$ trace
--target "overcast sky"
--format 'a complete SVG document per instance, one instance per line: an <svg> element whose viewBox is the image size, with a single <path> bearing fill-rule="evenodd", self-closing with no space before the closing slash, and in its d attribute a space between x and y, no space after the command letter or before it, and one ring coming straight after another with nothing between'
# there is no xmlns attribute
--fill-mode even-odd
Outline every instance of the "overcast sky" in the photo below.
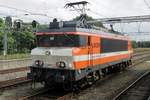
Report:
<svg viewBox="0 0 150 100"><path fill-rule="evenodd" d="M69 2L82 1L80 0L0 0L0 15L2 16L4 15L19 16L19 18L22 18L26 20L30 20L35 19L39 21L40 22L46 23L48 21L52 20L52 18L37 16L33 15L25 16L23 15L27 13L25 12L21 12L17 10L14 10L3 7L5 6L25 10L35 13L47 14L49 16L59 18L63 20L68 20L73 18L78 15L78 13L73 11L69 11L69 9L64 9L64 5ZM103 18L110 17L129 16L148 15L150 15L150 10L146 4L145 5L144 0L86 0L90 3L87 7L93 12L87 11L87 14L93 17L94 18ZM136 32L138 29L138 23L134 23L132 24L121 24L115 25L116 30L118 30L124 32L128 31L132 32ZM140 31L150 31L149 27L150 25L149 23L143 23L141 26ZM150 0L146 0L146 1L150 6Z"/></svg>
<svg viewBox="0 0 150 100"><path fill-rule="evenodd" d="M89 3L88 8L95 12L95 13L87 12L88 14L95 18L106 17L126 16L144 15L148 15L150 14L150 10L146 5L144 2L144 0L87 0L90 4ZM74 17L78 14L75 12L64 9L64 5L69 1L72 2L79 1L81 0L0 0L0 5L3 5L16 8L25 10L30 11L36 13L45 13L49 15L50 16L55 17L59 17L63 19L69 19ZM0 9L1 13L11 14L12 13L15 15L19 14L19 12L13 12L12 10L8 10L7 8L7 12L2 6ZM148 3L150 3L150 0L147 0ZM98 14L95 14L96 12Z"/></svg>

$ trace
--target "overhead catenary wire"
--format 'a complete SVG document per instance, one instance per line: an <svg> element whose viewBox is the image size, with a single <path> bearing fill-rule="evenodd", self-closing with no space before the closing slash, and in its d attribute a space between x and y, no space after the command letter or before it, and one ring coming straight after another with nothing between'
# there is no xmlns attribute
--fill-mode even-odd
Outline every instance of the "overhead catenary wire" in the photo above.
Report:
<svg viewBox="0 0 150 100"><path fill-rule="evenodd" d="M121 12L118 12L118 9L114 7L108 6L105 5L105 4L97 2L96 4L96 2L92 2L93 4L92 5L99 7L104 6L102 7L103 9L98 9L102 11L101 12L105 13L104 9L108 9L107 10L114 12L117 12L117 15L119 13L121 15L125 14ZM114 13L110 13L112 14L108 17L107 18L111 17L112 16L116 16L116 14Z"/></svg>
<svg viewBox="0 0 150 100"><path fill-rule="evenodd" d="M22 12L25 12L31 14L41 14L39 13L35 13L22 9L20 9L12 7L5 5L0 4L0 7L11 9Z"/></svg>
<svg viewBox="0 0 150 100"><path fill-rule="evenodd" d="M144 2L149 9L150 9L150 5L149 4L146 0L144 0Z"/></svg>
<svg viewBox="0 0 150 100"><path fill-rule="evenodd" d="M44 16L44 17L53 18L51 19L56 18L43 13L37 13L26 10L13 7L12 7L5 5L0 4L0 7L11 9L18 11L27 13L31 15ZM63 19L59 18L57 18L61 20Z"/></svg>
<svg viewBox="0 0 150 100"><path fill-rule="evenodd" d="M87 10L94 14L98 16L105 17L107 18L108 17L97 12L93 11L90 9Z"/></svg>
<svg viewBox="0 0 150 100"><path fill-rule="evenodd" d="M110 18L111 16L116 16L117 13L117 16L119 15L120 16L120 15L124 15L125 13L123 11L118 12L119 10L118 10L118 7L113 7L113 6L107 6L107 4L101 3L95 1L95 2L92 2L94 6L101 7L101 6L104 6L102 7L103 9L100 10L104 10L104 9L107 9L108 11L111 11L109 14L111 13ZM144 13L145 10L148 10L141 7L139 8L139 7L136 7L136 5L134 8L138 9L139 11ZM149 8L150 8L150 6L147 1L145 0L148 6L149 5ZM116 13L111 13L111 12L116 12ZM99 0L96 0L99 1Z"/></svg>
<svg viewBox="0 0 150 100"><path fill-rule="evenodd" d="M71 1L67 0L63 0L68 3Z"/></svg>

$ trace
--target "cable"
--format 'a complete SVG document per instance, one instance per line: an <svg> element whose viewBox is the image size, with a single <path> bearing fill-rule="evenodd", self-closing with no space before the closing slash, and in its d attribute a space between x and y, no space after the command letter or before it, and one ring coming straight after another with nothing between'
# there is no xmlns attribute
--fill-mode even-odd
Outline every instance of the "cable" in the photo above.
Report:
<svg viewBox="0 0 150 100"><path fill-rule="evenodd" d="M109 10L110 11L115 12L119 10L118 9L112 8L109 7L111 6L107 6L102 3L99 4L99 2L95 3L97 2L93 2L93 5L98 6L96 7L103 6L103 8L105 8ZM119 12L120 15L124 14L125 13ZM114 15L116 14L114 14L112 12L111 16L112 14ZM102 9L101 11L103 11ZM117 13L118 13L118 12L117 12Z"/></svg>
<svg viewBox="0 0 150 100"><path fill-rule="evenodd" d="M103 6L103 8L105 8L112 12L117 12L119 16L120 15L124 15L124 14L123 10L122 12L118 12L118 9L117 8L108 6L102 3L96 2L98 3L94 2L93 1L93 5L94 5L98 7L99 6ZM139 11L144 13L145 10L148 10L146 9L141 8L139 9L140 8L135 6L137 10L138 9L141 10ZM116 16L116 14L112 13L111 14L112 17L113 15ZM145 1L146 0L144 0L144 1ZM147 2L147 4L148 4L148 3ZM150 6L149 7L150 9Z"/></svg>
<svg viewBox="0 0 150 100"><path fill-rule="evenodd" d="M33 15L42 16L50 18L56 18L51 16L50 16L46 14L38 13L31 12L23 9L17 9L19 8L10 7L5 5L1 5L0 3L0 7L11 9L16 10L21 12L25 12L30 14ZM59 18L57 18L61 20L63 19Z"/></svg>
<svg viewBox="0 0 150 100"><path fill-rule="evenodd" d="M71 1L68 0L63 0L68 3L69 2Z"/></svg>
<svg viewBox="0 0 150 100"><path fill-rule="evenodd" d="M150 5L149 4L146 0L144 0L144 2L149 9L150 9Z"/></svg>
<svg viewBox="0 0 150 100"><path fill-rule="evenodd" d="M94 14L99 16L106 17L106 16L99 13L93 11L89 9L88 11L92 12Z"/></svg>
<svg viewBox="0 0 150 100"><path fill-rule="evenodd" d="M16 8L7 6L5 5L1 5L0 3L0 7L11 9L23 12L30 13L30 14L33 13L26 10Z"/></svg>

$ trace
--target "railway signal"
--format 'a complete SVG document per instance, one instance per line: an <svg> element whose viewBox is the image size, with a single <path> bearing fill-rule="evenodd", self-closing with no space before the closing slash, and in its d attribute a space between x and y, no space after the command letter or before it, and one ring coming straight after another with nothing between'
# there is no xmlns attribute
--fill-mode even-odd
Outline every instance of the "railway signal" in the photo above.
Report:
<svg viewBox="0 0 150 100"><path fill-rule="evenodd" d="M37 27L37 21L33 20L32 23L32 27L35 28Z"/></svg>
<svg viewBox="0 0 150 100"><path fill-rule="evenodd" d="M21 23L19 22L16 23L17 29L20 29L21 27Z"/></svg>
<svg viewBox="0 0 150 100"><path fill-rule="evenodd" d="M8 27L12 27L12 18L9 16L7 16L5 20L5 25Z"/></svg>

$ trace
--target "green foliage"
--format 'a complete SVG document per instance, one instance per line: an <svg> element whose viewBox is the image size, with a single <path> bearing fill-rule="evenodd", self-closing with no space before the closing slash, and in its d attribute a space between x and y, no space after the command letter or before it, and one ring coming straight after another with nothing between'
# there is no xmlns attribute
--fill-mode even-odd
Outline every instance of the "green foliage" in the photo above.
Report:
<svg viewBox="0 0 150 100"><path fill-rule="evenodd" d="M132 46L133 48L137 48L138 46L136 42L137 41L132 41Z"/></svg>
<svg viewBox="0 0 150 100"><path fill-rule="evenodd" d="M132 47L135 48L150 48L150 41L143 41L139 42L133 41L132 43Z"/></svg>
<svg viewBox="0 0 150 100"><path fill-rule="evenodd" d="M4 26L3 25L3 19L0 18L0 27Z"/></svg>
<svg viewBox="0 0 150 100"><path fill-rule="evenodd" d="M86 20L88 21L92 21L94 19L90 16L87 16L86 14ZM73 18L73 21L76 21L80 20L81 16L77 16L76 18Z"/></svg>
<svg viewBox="0 0 150 100"><path fill-rule="evenodd" d="M16 49L17 47L16 52L20 52L23 53L24 51L24 53L28 52L33 48L35 47L35 37L33 33L32 33L30 29L30 31L26 29L23 31L15 31L14 30L13 35L15 41L14 45L15 43L15 47Z"/></svg>
<svg viewBox="0 0 150 100"><path fill-rule="evenodd" d="M0 54L2 54L3 48L3 41L4 33L7 32L7 36L8 50L8 54L21 53L29 53L31 49L35 47L35 36L33 32L32 33L32 28L29 26L20 28L19 30L16 30L15 26L14 29L6 29L6 27L9 27L5 24L4 23L4 22L1 18L0 20Z"/></svg>
<svg viewBox="0 0 150 100"><path fill-rule="evenodd" d="M28 58L30 57L30 54L28 52L27 54L21 53L17 53L15 54L10 54L5 56L1 55L0 56L0 60L5 60L3 59L7 60L6 59L8 60L11 59L15 59Z"/></svg>
<svg viewBox="0 0 150 100"><path fill-rule="evenodd" d="M44 29L49 27L46 25L38 25L39 30L40 29Z"/></svg>

